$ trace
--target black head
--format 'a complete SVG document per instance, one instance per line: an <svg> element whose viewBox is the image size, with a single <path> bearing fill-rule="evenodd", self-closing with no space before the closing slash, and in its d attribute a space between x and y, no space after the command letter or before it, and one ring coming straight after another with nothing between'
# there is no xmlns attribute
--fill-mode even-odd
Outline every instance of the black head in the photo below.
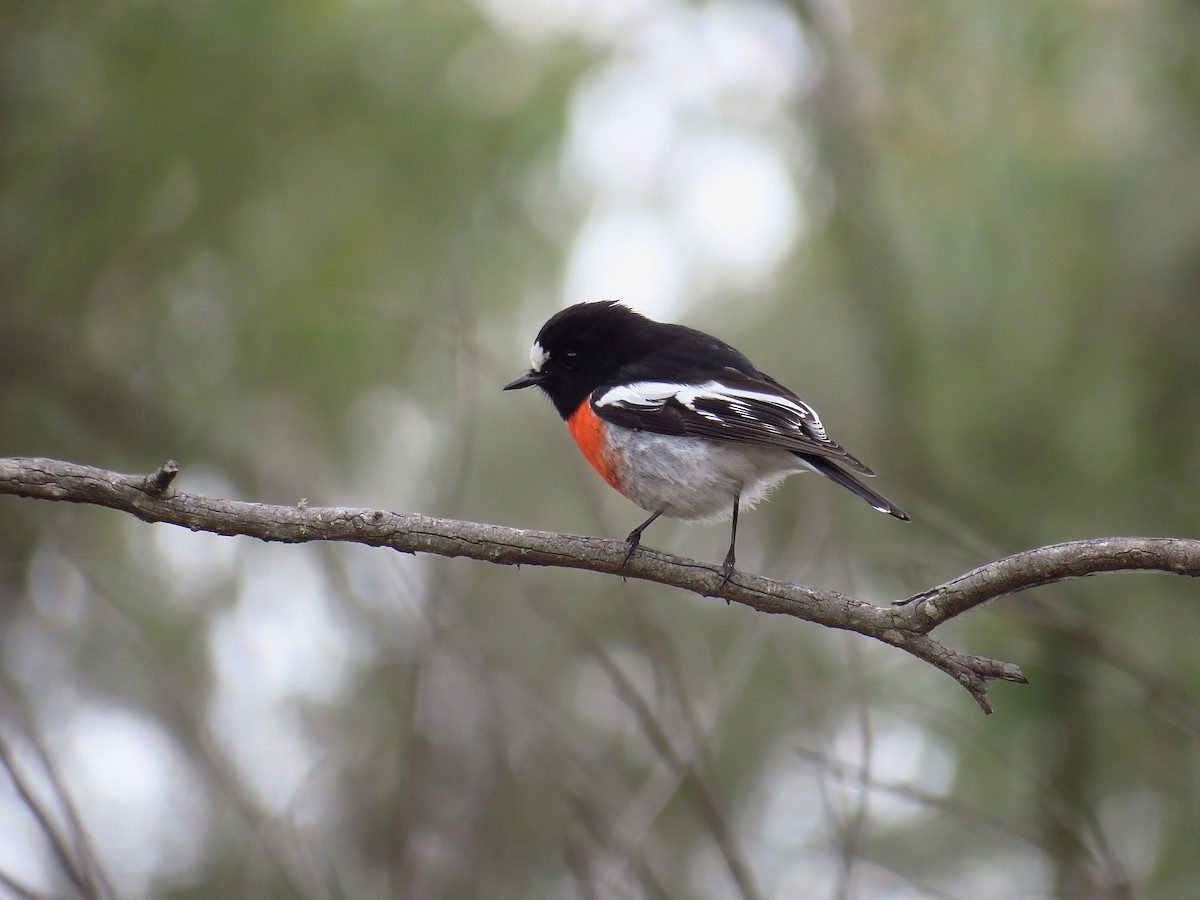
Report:
<svg viewBox="0 0 1200 900"><path fill-rule="evenodd" d="M504 387L506 391L537 385L548 395L563 418L569 417L592 391L608 382L614 373L655 346L657 331L665 327L613 301L601 301L575 304L555 314L541 329L530 351L532 368Z"/></svg>

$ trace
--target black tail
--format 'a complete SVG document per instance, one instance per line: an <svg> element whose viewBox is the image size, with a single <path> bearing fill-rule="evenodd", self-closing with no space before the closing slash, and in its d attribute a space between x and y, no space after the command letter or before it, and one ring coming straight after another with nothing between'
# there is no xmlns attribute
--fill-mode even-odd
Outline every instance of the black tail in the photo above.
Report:
<svg viewBox="0 0 1200 900"><path fill-rule="evenodd" d="M806 464L865 500L873 507L902 521L910 521L910 517L901 509L885 497L872 489L828 458L809 454L797 454Z"/></svg>

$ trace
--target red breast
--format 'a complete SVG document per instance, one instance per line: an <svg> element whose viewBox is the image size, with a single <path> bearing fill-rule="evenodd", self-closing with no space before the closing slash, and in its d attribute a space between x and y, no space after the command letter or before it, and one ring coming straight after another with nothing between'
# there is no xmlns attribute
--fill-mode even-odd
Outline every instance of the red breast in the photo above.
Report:
<svg viewBox="0 0 1200 900"><path fill-rule="evenodd" d="M614 488L624 493L615 461L610 453L605 432L607 425L594 413L589 399L585 399L567 420L568 428L584 456L597 472Z"/></svg>

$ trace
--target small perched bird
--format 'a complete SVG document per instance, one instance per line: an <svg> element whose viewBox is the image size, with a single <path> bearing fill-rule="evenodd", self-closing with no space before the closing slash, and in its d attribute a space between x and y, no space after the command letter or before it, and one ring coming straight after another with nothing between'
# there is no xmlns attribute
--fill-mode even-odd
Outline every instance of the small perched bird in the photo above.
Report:
<svg viewBox="0 0 1200 900"><path fill-rule="evenodd" d="M730 546L721 570L727 580L734 569L739 506L752 506L788 475L814 469L862 498L875 508L905 522L910 516L857 478L876 474L830 438L815 411L796 394L756 368L742 353L711 335L684 326L654 321L614 301L578 303L555 314L541 329L530 351L531 369L503 387L505 391L537 386L550 398L589 463L612 487L652 514L627 536L629 559L638 546L644 530L661 515L686 520L719 520L732 516Z"/></svg>

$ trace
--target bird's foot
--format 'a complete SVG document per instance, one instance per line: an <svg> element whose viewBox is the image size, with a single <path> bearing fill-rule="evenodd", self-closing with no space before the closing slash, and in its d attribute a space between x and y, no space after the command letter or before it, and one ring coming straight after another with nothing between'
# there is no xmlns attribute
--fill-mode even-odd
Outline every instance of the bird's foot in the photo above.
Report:
<svg viewBox="0 0 1200 900"><path fill-rule="evenodd" d="M731 548L720 568L722 576L718 589L723 589L729 582L735 571L735 557L733 549ZM732 601L727 600L727 605Z"/></svg>
<svg viewBox="0 0 1200 900"><path fill-rule="evenodd" d="M662 515L662 510L655 512L637 527L630 532L626 539L628 546L623 563L623 567L628 565L634 553L640 545L641 536L645 529L658 518Z"/></svg>
<svg viewBox="0 0 1200 900"><path fill-rule="evenodd" d="M641 529L636 529L626 537L627 548L623 562L623 567L628 565L634 554L640 545L641 533Z"/></svg>

